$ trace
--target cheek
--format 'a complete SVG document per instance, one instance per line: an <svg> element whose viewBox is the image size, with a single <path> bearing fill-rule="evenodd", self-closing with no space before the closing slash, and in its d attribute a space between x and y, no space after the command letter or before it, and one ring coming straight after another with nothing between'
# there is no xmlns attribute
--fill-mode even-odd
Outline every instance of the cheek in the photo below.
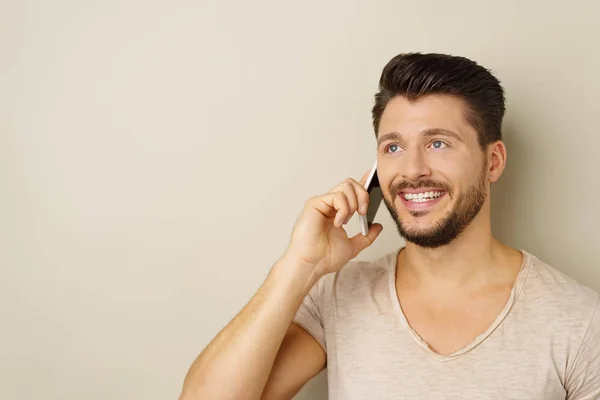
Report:
<svg viewBox="0 0 600 400"><path fill-rule="evenodd" d="M390 189L390 185L394 182L394 177L392 176L393 177L386 176L382 174L378 176L384 199L385 199L389 202L394 202L395 200L395 195L392 195L389 189Z"/></svg>
<svg viewBox="0 0 600 400"><path fill-rule="evenodd" d="M482 173L482 165L477 163L471 163L458 166L455 166L447 171L447 175L445 177L454 189L456 195L471 190L472 187L480 184Z"/></svg>
<svg viewBox="0 0 600 400"><path fill-rule="evenodd" d="M377 173L381 188L385 196L389 199L390 195L389 188L394 181L398 179L399 175L398 166L393 163L390 163L389 160L383 160L382 158L378 158L378 164Z"/></svg>
<svg viewBox="0 0 600 400"><path fill-rule="evenodd" d="M383 194L385 198L390 199L393 197L390 192L389 188L393 181L391 180L387 180L384 178L379 177L380 183L380 185L382 189Z"/></svg>
<svg viewBox="0 0 600 400"><path fill-rule="evenodd" d="M481 160L475 159L471 156L462 152L450 152L443 154L438 154L429 158L433 176L440 176L444 179L454 184L458 185L462 182L470 182L475 176L479 178L480 170Z"/></svg>

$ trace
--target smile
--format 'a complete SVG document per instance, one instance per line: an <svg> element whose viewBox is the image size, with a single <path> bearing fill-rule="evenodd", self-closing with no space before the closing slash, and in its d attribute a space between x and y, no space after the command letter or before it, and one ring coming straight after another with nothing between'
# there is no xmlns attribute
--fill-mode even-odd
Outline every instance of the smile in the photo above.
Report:
<svg viewBox="0 0 600 400"><path fill-rule="evenodd" d="M430 190L412 191L401 191L398 195L404 205L408 210L415 211L426 211L432 208L436 204L446 195L446 191L435 189L428 189Z"/></svg>
<svg viewBox="0 0 600 400"><path fill-rule="evenodd" d="M433 200L442 196L446 192L440 191L426 191L428 192L412 193L402 193L405 200L412 202L420 203L429 201Z"/></svg>

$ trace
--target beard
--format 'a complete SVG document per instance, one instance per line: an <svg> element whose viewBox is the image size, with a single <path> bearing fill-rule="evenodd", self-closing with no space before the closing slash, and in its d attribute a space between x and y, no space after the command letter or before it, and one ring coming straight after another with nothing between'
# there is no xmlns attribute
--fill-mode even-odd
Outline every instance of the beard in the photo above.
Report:
<svg viewBox="0 0 600 400"><path fill-rule="evenodd" d="M481 209L487 197L486 180L487 165L484 164L478 181L468 188L465 192L458 195L452 210L431 228L417 229L404 226L394 203L384 197L384 201L392 217L396 223L399 234L407 241L426 248L436 248L449 244L461 234L475 218ZM443 189L451 198L454 193L453 188L440 182L429 180L424 180L414 183L403 181L390 187L390 192L395 196L403 189L417 189L427 187L433 187ZM410 211L412 217L417 218L426 215L428 211Z"/></svg>

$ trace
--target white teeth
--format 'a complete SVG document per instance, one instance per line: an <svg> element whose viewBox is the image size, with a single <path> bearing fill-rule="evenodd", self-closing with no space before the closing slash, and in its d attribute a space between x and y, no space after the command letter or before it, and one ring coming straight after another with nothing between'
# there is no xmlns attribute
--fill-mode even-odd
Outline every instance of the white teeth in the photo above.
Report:
<svg viewBox="0 0 600 400"><path fill-rule="evenodd" d="M412 193L408 193L404 194L404 198L409 201L416 202L425 202L440 197L443 193L444 192L430 191L428 192L423 192L416 194Z"/></svg>

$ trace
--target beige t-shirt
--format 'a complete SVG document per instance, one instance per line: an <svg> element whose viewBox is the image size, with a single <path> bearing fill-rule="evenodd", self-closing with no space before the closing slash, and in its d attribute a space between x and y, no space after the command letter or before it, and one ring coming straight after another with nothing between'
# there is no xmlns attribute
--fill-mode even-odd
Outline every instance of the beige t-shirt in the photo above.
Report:
<svg viewBox="0 0 600 400"><path fill-rule="evenodd" d="M306 297L295 318L295 322L312 335L326 349L329 398L335 400L374 399L459 399L600 400L600 316L599 295L525 252L524 261L506 306L493 324L470 344L451 355L445 356L433 352L409 326L397 299L395 277L397 250L374 262L351 262L339 271L322 277Z"/></svg>

